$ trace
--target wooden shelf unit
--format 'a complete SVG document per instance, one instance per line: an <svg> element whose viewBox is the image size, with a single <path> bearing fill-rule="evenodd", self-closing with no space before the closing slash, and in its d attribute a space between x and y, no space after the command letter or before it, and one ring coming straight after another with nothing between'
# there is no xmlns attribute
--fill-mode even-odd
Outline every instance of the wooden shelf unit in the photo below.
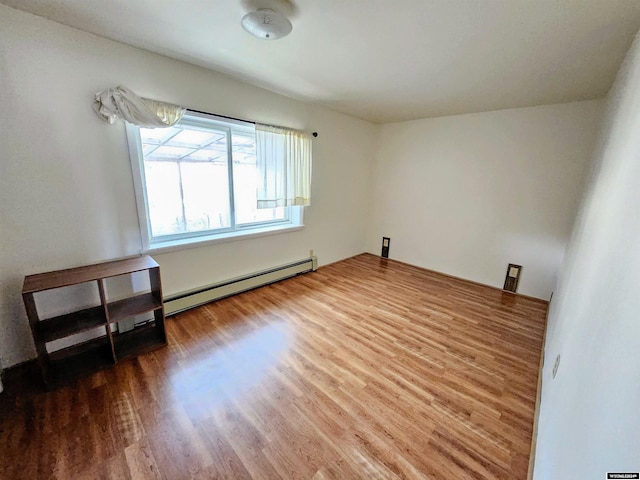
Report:
<svg viewBox="0 0 640 480"><path fill-rule="evenodd" d="M25 277L22 294L37 352L39 363L46 386L50 389L74 379L113 365L119 361L144 353L167 344L164 322L164 312L159 265L149 255L33 275ZM34 297L40 292L83 284L97 284L101 304L62 315L41 319ZM131 274L147 270L149 276L150 292L133 294L127 298L111 302L107 301L105 279ZM104 327L104 335L51 352L47 348L47 343L100 327ZM153 312L153 320L124 333L112 332L111 325L138 315Z"/></svg>

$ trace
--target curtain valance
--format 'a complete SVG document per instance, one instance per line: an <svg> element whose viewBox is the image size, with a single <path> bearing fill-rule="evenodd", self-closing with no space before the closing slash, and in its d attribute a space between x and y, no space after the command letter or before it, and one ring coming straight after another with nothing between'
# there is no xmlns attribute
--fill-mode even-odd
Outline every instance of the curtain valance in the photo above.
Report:
<svg viewBox="0 0 640 480"><path fill-rule="evenodd" d="M181 119L185 112L185 108L175 105L139 97L126 87L120 86L105 90L96 94L93 107L99 117L109 124L113 124L117 118L138 126L146 128L168 127L173 125Z"/></svg>

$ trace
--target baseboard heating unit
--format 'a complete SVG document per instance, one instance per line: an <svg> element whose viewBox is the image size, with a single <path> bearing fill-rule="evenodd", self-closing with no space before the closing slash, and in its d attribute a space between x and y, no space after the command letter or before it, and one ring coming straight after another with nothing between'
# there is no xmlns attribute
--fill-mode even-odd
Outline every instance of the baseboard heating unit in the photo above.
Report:
<svg viewBox="0 0 640 480"><path fill-rule="evenodd" d="M220 299L301 274L317 270L317 258L314 256L306 259L238 277L214 284L168 296L164 299L165 315L169 316Z"/></svg>

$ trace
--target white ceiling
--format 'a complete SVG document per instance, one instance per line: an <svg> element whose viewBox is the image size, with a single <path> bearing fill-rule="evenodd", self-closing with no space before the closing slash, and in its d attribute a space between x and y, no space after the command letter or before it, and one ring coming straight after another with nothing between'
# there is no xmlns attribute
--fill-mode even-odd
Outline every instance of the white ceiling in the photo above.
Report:
<svg viewBox="0 0 640 480"><path fill-rule="evenodd" d="M250 83L303 100L316 102L358 117L379 123L419 118L582 100L605 95L640 24L640 0L292 0L144 0L0 0L1 3L115 40L232 75ZM262 41L248 35L240 26L240 18L254 6L274 6L290 14L294 31L286 38L274 41Z"/></svg>

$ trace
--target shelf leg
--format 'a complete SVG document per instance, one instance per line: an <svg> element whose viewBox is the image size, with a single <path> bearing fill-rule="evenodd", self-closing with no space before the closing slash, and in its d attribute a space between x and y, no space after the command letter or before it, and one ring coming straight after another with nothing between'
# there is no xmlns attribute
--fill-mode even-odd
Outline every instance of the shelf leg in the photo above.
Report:
<svg viewBox="0 0 640 480"><path fill-rule="evenodd" d="M105 327L107 336L108 337L112 356L114 364L118 362L116 357L113 337L107 304L106 293L103 279L97 279L98 286L101 302L104 310L106 321Z"/></svg>

